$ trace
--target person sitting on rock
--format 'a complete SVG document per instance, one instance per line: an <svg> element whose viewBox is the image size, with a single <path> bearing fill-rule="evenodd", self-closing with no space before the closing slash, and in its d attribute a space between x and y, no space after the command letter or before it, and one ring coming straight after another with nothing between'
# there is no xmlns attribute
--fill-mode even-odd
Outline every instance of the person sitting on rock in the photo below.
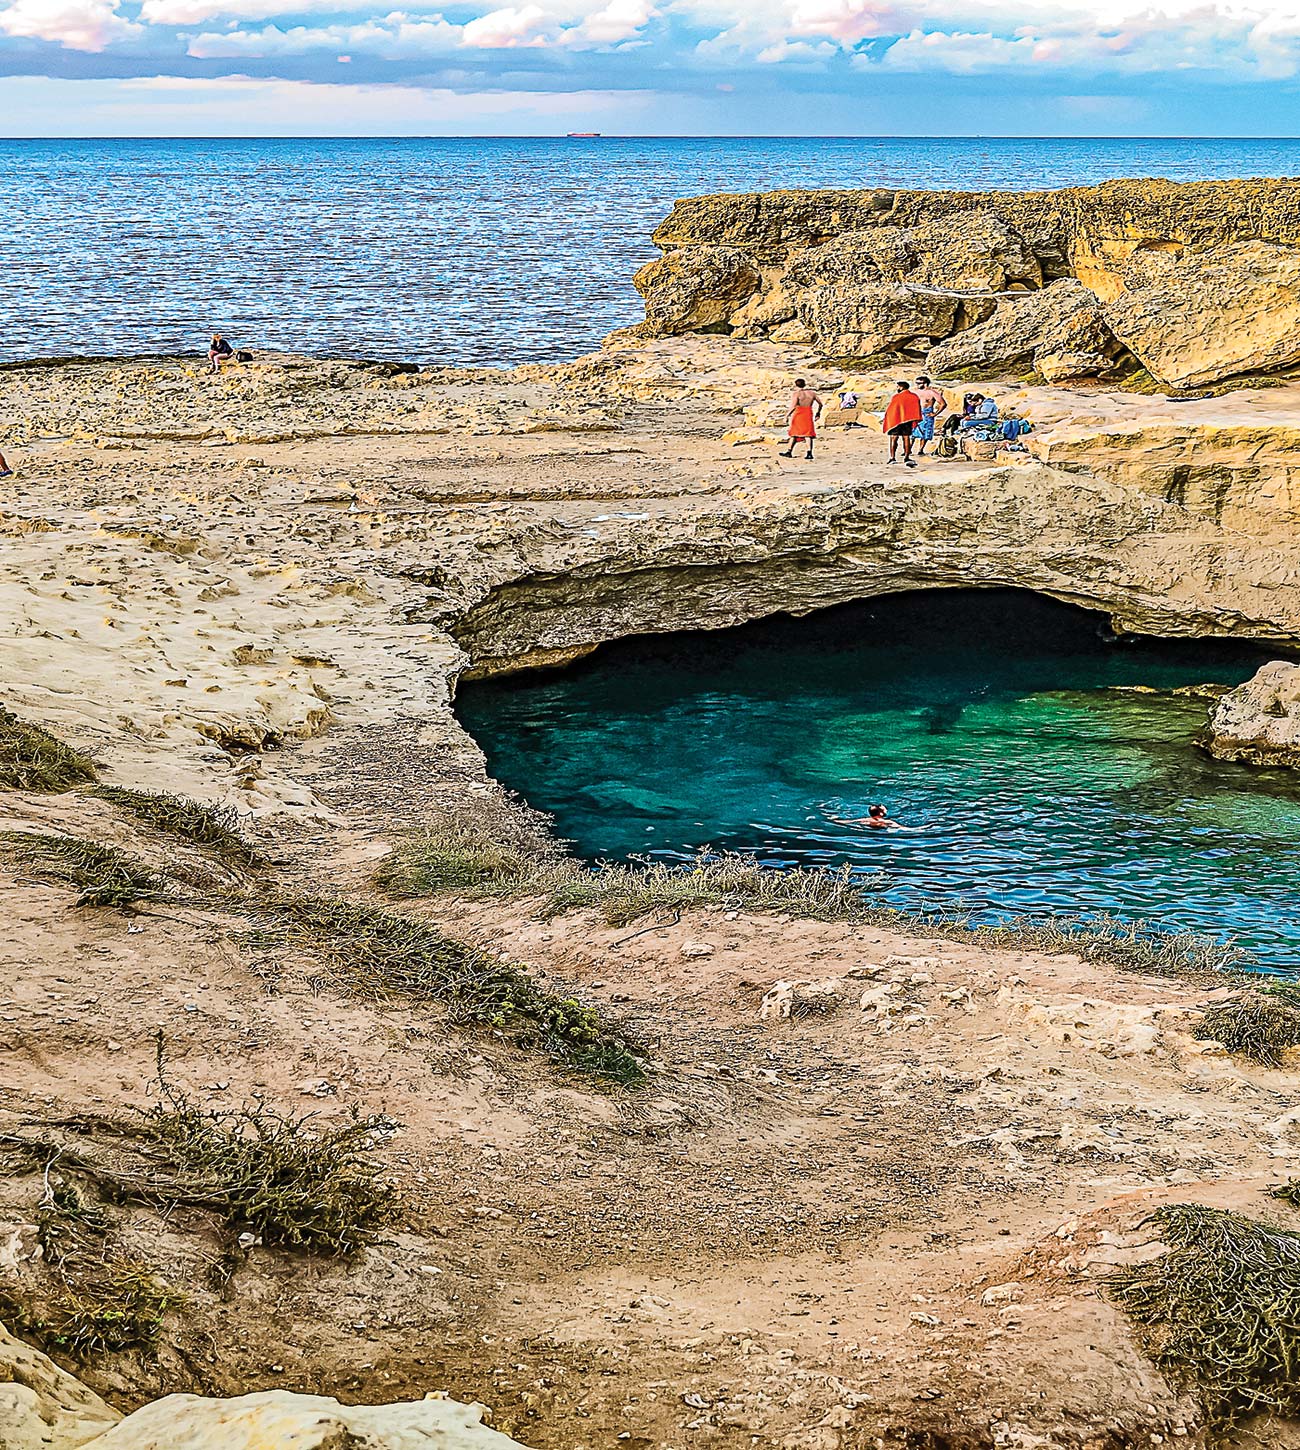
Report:
<svg viewBox="0 0 1300 1450"><path fill-rule="evenodd" d="M916 464L912 458L912 440L915 427L922 420L922 404L917 394L912 391L907 381L899 381L896 385L896 392L890 400L884 416L883 429L889 439L889 464L895 464L900 440L903 446L903 460L906 467L915 468Z"/></svg>
<svg viewBox="0 0 1300 1450"><path fill-rule="evenodd" d="M991 397L976 393L971 395L974 405L973 411L968 417L964 417L961 426L965 429L970 429L993 426L997 423L999 415L997 404Z"/></svg>
<svg viewBox="0 0 1300 1450"><path fill-rule="evenodd" d="M817 393L808 387L804 379L797 379L788 416L789 447L781 452L781 456L791 458L796 444L802 440L807 446L806 458L811 460L813 456L813 445L816 434L816 421L823 409L823 405Z"/></svg>
<svg viewBox="0 0 1300 1450"><path fill-rule="evenodd" d="M12 477L13 471L7 463L2 453L0 453L0 478Z"/></svg>
<svg viewBox="0 0 1300 1450"><path fill-rule="evenodd" d="M213 332L208 352L209 366L209 372L214 374L220 372L221 367L233 359L234 351L231 345L220 332Z"/></svg>

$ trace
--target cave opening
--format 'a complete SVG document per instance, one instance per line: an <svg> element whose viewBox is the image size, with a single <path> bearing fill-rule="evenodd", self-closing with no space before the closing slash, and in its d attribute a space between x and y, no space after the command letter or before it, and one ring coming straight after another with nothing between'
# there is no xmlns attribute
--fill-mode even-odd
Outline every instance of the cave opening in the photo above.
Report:
<svg viewBox="0 0 1300 1450"><path fill-rule="evenodd" d="M555 831L587 859L690 858L701 849L744 851L774 865L851 865L879 875L882 899L903 909L969 912L974 922L997 922L1014 915L1103 915L1237 939L1270 966L1294 965L1300 955L1300 785L1292 772L1265 772L1214 761L1195 747L1216 687L1235 686L1282 650L1249 642L1116 636L1105 616L1026 591L961 589L898 594L719 630L644 636L613 643L566 669L465 684L456 702L461 721L484 749L492 775L554 818ZM908 831L878 831L854 824L877 801Z"/></svg>

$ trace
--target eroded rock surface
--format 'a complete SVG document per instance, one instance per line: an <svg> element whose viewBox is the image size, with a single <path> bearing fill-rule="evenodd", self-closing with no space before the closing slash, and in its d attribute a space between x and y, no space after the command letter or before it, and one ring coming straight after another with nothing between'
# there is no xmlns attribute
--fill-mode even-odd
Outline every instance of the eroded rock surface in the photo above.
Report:
<svg viewBox="0 0 1300 1450"><path fill-rule="evenodd" d="M646 334L727 326L740 335L806 341L832 357L896 351L928 358L928 368L1034 366L1049 381L1089 378L1138 361L1165 385L1187 388L1250 372L1286 369L1299 362L1300 186L1295 180L1188 183L1142 180L1049 192L800 191L699 197L681 201L654 235L665 256L638 275L647 303ZM1053 300L1024 312L1006 305L1006 296L1042 288Z"/></svg>
<svg viewBox="0 0 1300 1450"><path fill-rule="evenodd" d="M1202 744L1216 758L1264 766L1287 766L1300 769L1300 665L1280 660L1262 666L1251 679L1223 696L1214 706Z"/></svg>

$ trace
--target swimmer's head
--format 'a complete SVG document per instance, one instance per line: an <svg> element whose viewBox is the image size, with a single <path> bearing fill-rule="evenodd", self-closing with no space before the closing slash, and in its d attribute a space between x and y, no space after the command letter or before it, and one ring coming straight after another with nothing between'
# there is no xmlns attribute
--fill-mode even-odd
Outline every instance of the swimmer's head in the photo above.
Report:
<svg viewBox="0 0 1300 1450"><path fill-rule="evenodd" d="M887 814L886 807L880 803L869 807L869 816L873 818L884 818Z"/></svg>

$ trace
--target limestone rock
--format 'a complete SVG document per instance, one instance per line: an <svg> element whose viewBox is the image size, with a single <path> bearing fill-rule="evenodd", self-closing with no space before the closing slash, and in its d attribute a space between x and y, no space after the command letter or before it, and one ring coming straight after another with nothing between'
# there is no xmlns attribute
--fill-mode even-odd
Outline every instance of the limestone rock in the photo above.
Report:
<svg viewBox="0 0 1300 1450"><path fill-rule="evenodd" d="M919 340L946 336L954 324L959 303L952 297L917 292L900 283L857 286L824 286L808 290L800 300L800 319L809 327L819 347L831 356L865 357L875 353L915 344Z"/></svg>
<svg viewBox="0 0 1300 1450"><path fill-rule="evenodd" d="M910 233L899 228L882 227L845 232L822 245L807 249L792 261L782 280L784 289L797 297L800 290L824 287L852 287L872 283L900 281L916 268L917 256Z"/></svg>
<svg viewBox="0 0 1300 1450"><path fill-rule="evenodd" d="M706 328L726 321L735 309L757 290L762 280L759 269L745 252L729 246L706 246L673 252L644 266L635 274L634 283L646 300L646 325L659 333L675 333Z"/></svg>
<svg viewBox="0 0 1300 1450"><path fill-rule="evenodd" d="M87 1445L87 1450L345 1450L492 1450L522 1450L519 1443L482 1424L483 1407L437 1398L378 1406L346 1406L331 1398L270 1391L229 1399L211 1399L185 1394L171 1395L144 1407Z"/></svg>
<svg viewBox="0 0 1300 1450"><path fill-rule="evenodd" d="M1228 243L1185 255L1177 265L1162 267L1157 274L1144 267L1139 275L1146 284L1107 303L1104 317L1113 331L1158 380L1175 387L1192 387L1243 373L1285 368L1300 362L1300 249L1257 241Z"/></svg>
<svg viewBox="0 0 1300 1450"><path fill-rule="evenodd" d="M1026 284L1034 289L1042 286L1042 265L1021 236L1002 219L986 211L973 211L928 222L910 233L912 248L919 261L908 279L916 284L961 290L1001 291L1013 284Z"/></svg>
<svg viewBox="0 0 1300 1450"><path fill-rule="evenodd" d="M1103 320L1101 305L1093 292L1074 279L1060 279L1041 291L1028 293L1022 300L1002 300L988 321L960 333L935 347L928 357L928 370L937 375L973 368L992 370L1031 365L1049 381L1095 376L1108 372L1116 345Z"/></svg>
<svg viewBox="0 0 1300 1450"><path fill-rule="evenodd" d="M119 1414L45 1355L16 1338L0 1327L0 1450L77 1450L119 1421Z"/></svg>
<svg viewBox="0 0 1300 1450"><path fill-rule="evenodd" d="M1223 696L1214 706L1201 745L1215 758L1258 765L1300 767L1300 665L1277 660L1261 667L1250 680Z"/></svg>

